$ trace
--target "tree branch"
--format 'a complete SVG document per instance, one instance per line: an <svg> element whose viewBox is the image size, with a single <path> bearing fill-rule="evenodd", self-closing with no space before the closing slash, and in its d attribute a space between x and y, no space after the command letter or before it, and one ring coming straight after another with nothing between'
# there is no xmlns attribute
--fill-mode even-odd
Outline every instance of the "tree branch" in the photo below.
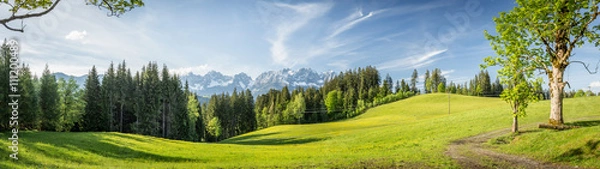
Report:
<svg viewBox="0 0 600 169"><path fill-rule="evenodd" d="M570 61L570 63L579 63L583 65L586 70L587 70L589 74L596 74L598 71L599 66L600 62L600 60L599 60L593 73L589 68L589 64L586 64L582 61Z"/></svg>
<svg viewBox="0 0 600 169"><path fill-rule="evenodd" d="M18 28L13 28L7 25L7 23L8 23L15 20L22 20L28 18L35 17L39 17L44 15L48 13L54 9L61 0L56 0L47 10L37 13L30 13L22 15L15 15L16 11L15 11L11 17L3 19L0 20L0 24L4 25L6 28L13 31L24 32L24 26L22 25L20 29Z"/></svg>
<svg viewBox="0 0 600 169"><path fill-rule="evenodd" d="M569 52L574 48L576 43L582 38L584 34L587 30L588 25L592 23L597 17L600 13L599 11L598 13L598 7L596 6L594 10L593 14L591 14L591 18L583 25L580 31L570 43L569 49L567 49ZM580 20L581 21L584 19Z"/></svg>

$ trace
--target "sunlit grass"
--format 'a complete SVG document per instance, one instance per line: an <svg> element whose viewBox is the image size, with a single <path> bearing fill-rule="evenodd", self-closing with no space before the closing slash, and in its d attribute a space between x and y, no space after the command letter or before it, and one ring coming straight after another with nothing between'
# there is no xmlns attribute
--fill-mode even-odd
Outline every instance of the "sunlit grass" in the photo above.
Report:
<svg viewBox="0 0 600 169"><path fill-rule="evenodd" d="M485 98L451 95L450 107L451 111L448 115L448 96L444 94L432 94L419 96L373 108L362 115L355 118L336 122L304 125L285 125L272 127L238 136L218 143L196 143L163 139L132 134L112 133L76 133L26 132L20 133L19 146L19 161L9 160L8 139L0 141L0 153L5 154L1 157L0 168L29 168L39 166L51 168L213 168L246 167L250 168L281 167L328 168L398 167L434 167L438 168L459 167L444 152L451 141L494 130L510 127L512 121L507 104L496 98ZM567 121L577 118L598 115L600 97L565 99L565 117ZM547 121L549 106L548 100L531 105L527 117L521 119L522 124ZM9 138L9 134L3 133L0 137ZM586 133L590 131L582 131L582 136Z"/></svg>

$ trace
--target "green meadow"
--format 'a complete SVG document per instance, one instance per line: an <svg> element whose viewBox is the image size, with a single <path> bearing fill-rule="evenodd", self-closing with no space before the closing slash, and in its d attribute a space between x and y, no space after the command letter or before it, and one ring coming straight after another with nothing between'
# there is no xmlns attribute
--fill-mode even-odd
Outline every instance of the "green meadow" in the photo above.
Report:
<svg viewBox="0 0 600 169"><path fill-rule="evenodd" d="M458 164L443 153L452 141L496 130L510 128L512 121L508 104L497 98L487 98L456 95L450 95L450 107L447 94L430 94L418 96L373 108L361 115L351 119L334 122L316 124L275 126L242 135L216 143L197 143L164 139L133 134L113 133L25 132L19 133L19 161L9 159L9 133L0 134L0 151L1 157L0 168L365 168L461 168ZM508 135L498 138L507 140L504 144L489 143L491 147L497 151L525 156L544 161L563 163L568 165L599 168L600 150L600 97L584 97L564 100L566 122L583 127L565 131L556 131L536 129L527 129L525 133L517 136ZM542 101L529 106L527 117L520 118L520 125L530 125L547 122L549 114L549 101Z"/></svg>

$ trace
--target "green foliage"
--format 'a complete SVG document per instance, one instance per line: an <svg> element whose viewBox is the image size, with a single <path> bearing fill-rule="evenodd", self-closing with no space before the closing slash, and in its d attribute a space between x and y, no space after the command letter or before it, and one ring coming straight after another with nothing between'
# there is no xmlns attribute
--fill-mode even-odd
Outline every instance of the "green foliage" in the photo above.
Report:
<svg viewBox="0 0 600 169"><path fill-rule="evenodd" d="M58 131L71 131L81 119L84 111L85 105L84 101L82 99L83 92L79 90L76 82L73 78L69 78L68 82L61 77L58 82L58 91L60 99L59 100L59 109L60 115L59 122ZM75 129L73 130L80 131L79 129Z"/></svg>
<svg viewBox="0 0 600 169"><path fill-rule="evenodd" d="M21 95L20 104L19 108L21 112L27 112L25 113L20 113L19 116L20 117L19 122L19 128L21 129L40 130L40 116L39 101L38 103L39 98L37 94L36 88L34 84L34 80L31 74L29 67L23 64L19 72L19 82L22 86L19 88L19 92Z"/></svg>
<svg viewBox="0 0 600 169"><path fill-rule="evenodd" d="M8 30L24 32L24 27L22 23L20 28L11 27L9 23L13 21L22 20L29 18L38 17L45 15L54 9L58 5L61 0L15 0L11 1L7 0L0 0L0 6L4 6L8 7L9 15L5 18L0 18L0 24L4 25ZM105 9L109 11L107 15L120 17L119 16L135 8L144 6L143 0L85 0L86 4L96 6L101 9Z"/></svg>
<svg viewBox="0 0 600 169"><path fill-rule="evenodd" d="M112 16L119 16L135 8L144 6L144 2L141 0L86 0L86 3L92 5L100 7L98 8L103 8L109 10L109 15Z"/></svg>
<svg viewBox="0 0 600 169"><path fill-rule="evenodd" d="M439 83L437 87L437 91L440 93L445 93L446 91L446 87L444 83Z"/></svg>
<svg viewBox="0 0 600 169"><path fill-rule="evenodd" d="M416 85L418 82L418 72L415 68L411 76L410 86L410 90L414 92L415 93L419 93L417 88Z"/></svg>
<svg viewBox="0 0 600 169"><path fill-rule="evenodd" d="M328 93L325 99L325 105L327 109L328 114L331 116L336 116L343 108L343 103L342 98L343 100L342 92L341 92L337 90L333 90Z"/></svg>
<svg viewBox="0 0 600 169"><path fill-rule="evenodd" d="M222 132L221 123L218 117L214 117L208 122L207 127L207 129L209 133L217 138L219 138L221 136Z"/></svg>
<svg viewBox="0 0 600 169"><path fill-rule="evenodd" d="M283 113L284 119L284 123L289 124L300 123L301 121L306 108L306 104L302 93L299 93L289 102L287 107L286 108Z"/></svg>
<svg viewBox="0 0 600 169"><path fill-rule="evenodd" d="M109 127L106 122L109 120L108 114L104 113L102 105L99 101L101 99L101 95L99 94L101 91L99 79L95 66L93 66L89 73L85 83L85 91L82 99L86 102L84 109L83 120L82 126L84 131L107 131Z"/></svg>
<svg viewBox="0 0 600 169"><path fill-rule="evenodd" d="M600 46L600 25L595 21L600 13L597 8L600 1L581 1L563 0L559 1L547 0L517 0L517 6L508 12L501 12L499 17L494 18L497 35L492 35L485 31L485 36L491 43L492 49L496 50L497 56L485 58L486 65L498 65L503 63L507 60L512 60L519 63L511 63L524 70L526 79L530 77L529 72L540 70L548 75L551 96L556 96L551 98L553 102L550 113L550 124L561 125L563 121L562 95L566 84L563 77L565 69L571 64L570 58L574 53L573 49L581 47L585 42Z"/></svg>
<svg viewBox="0 0 600 169"><path fill-rule="evenodd" d="M42 119L41 126L42 130L51 131L55 131L58 129L59 123L60 114L58 110L59 104L58 85L55 76L49 71L47 64L41 78L41 87L39 95L40 99L40 107L42 114Z"/></svg>

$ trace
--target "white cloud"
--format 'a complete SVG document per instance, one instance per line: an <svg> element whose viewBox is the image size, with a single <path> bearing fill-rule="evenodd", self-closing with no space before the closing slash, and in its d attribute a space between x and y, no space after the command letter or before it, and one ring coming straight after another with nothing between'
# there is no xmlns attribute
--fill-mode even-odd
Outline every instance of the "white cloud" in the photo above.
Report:
<svg viewBox="0 0 600 169"><path fill-rule="evenodd" d="M87 36L87 32L85 30L81 31L74 30L72 31L64 37L66 38L64 39L76 41L81 41Z"/></svg>
<svg viewBox="0 0 600 169"><path fill-rule="evenodd" d="M438 50L430 51L426 53L419 55L415 55L405 58L395 60L380 64L378 68L382 70L396 68L409 69L418 68L429 65L430 64L440 59L438 58L434 58L434 56L441 54L447 51L447 49L442 49L444 50Z"/></svg>
<svg viewBox="0 0 600 169"><path fill-rule="evenodd" d="M289 53L286 44L291 35L306 25L312 20L322 15L326 12L331 8L331 4L322 4L318 3L306 4L293 5L287 4L276 3L275 6L286 9L291 10L295 15L289 19L282 22L278 24L275 28L276 35L274 39L268 40L271 44L270 53L271 51L272 58L275 63L287 66L294 65L293 60L290 64L289 57Z"/></svg>
<svg viewBox="0 0 600 169"><path fill-rule="evenodd" d="M591 82L589 85L589 87L594 88L600 88L600 81L593 81L595 82Z"/></svg>

